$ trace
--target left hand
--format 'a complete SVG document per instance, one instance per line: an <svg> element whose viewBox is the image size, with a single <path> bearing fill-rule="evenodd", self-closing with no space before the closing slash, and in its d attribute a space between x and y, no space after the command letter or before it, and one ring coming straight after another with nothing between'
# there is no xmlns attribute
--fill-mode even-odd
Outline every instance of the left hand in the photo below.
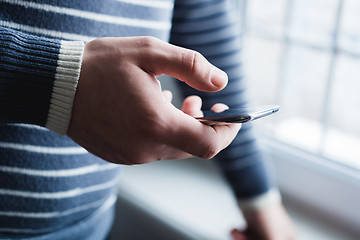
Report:
<svg viewBox="0 0 360 240"><path fill-rule="evenodd" d="M296 238L296 231L294 226L284 207L280 203L262 209L254 210L248 210L244 212L244 216L247 223L247 228L242 231L236 229L232 230L231 234L234 240L291 240Z"/></svg>

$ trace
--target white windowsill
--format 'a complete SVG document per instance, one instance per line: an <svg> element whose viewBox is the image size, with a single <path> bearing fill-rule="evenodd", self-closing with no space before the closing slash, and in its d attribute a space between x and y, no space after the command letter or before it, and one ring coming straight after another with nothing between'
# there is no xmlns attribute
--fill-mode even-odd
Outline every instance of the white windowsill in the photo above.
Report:
<svg viewBox="0 0 360 240"><path fill-rule="evenodd" d="M173 234L170 239L230 239L230 229L241 226L244 222L230 189L210 161L199 159L189 159L187 160L175 160L156 162L150 164L128 167L124 167L120 181L119 188L119 197L122 206L129 205L139 211L144 215L150 215L150 217L142 217L136 220L136 226L146 226L150 222L155 222L161 226L160 231L168 232L163 229L172 229ZM152 219L144 223L141 218ZM127 237L121 235L123 240ZM146 239L159 239L149 237ZM166 239L163 235L161 239Z"/></svg>
<svg viewBox="0 0 360 240"><path fill-rule="evenodd" d="M238 210L231 191L215 167L210 161L194 159L195 160L168 161L158 162L141 166L125 167L122 173L119 188L120 192L118 204L118 214L113 233L114 239L199 239L231 239L228 233L232 227L240 226L244 223L241 215ZM289 201L288 209L297 226L300 240L305 239L333 240L338 239L356 239L334 227L322 222L300 209Z"/></svg>
<svg viewBox="0 0 360 240"><path fill-rule="evenodd" d="M358 226L360 226L360 206L359 202L360 196L360 174L358 170L321 158L311 154L276 141L273 139L263 139L262 143L266 151L271 155L274 165L276 173L276 177L281 190L292 199L296 199L296 201L306 208L312 209L316 214L321 215L323 219L327 219L334 224L348 231L360 236L360 231Z"/></svg>

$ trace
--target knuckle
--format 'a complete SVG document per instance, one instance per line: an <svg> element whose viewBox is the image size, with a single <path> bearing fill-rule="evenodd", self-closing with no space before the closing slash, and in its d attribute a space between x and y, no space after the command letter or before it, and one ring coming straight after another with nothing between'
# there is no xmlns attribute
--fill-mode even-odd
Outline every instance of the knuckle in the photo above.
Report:
<svg viewBox="0 0 360 240"><path fill-rule="evenodd" d="M151 50L157 47L158 45L160 40L155 37L151 36L144 36L146 37L141 37L141 41L142 47L147 48L145 49L149 49Z"/></svg>
<svg viewBox="0 0 360 240"><path fill-rule="evenodd" d="M200 56L200 53L196 52L197 51L190 50L190 52L184 53L183 54L183 62L185 66L189 69L191 73L196 73L196 66Z"/></svg>
<svg viewBox="0 0 360 240"><path fill-rule="evenodd" d="M161 70L161 64L153 64L153 62L157 62L161 58L162 58L164 54L162 50L162 41L155 37L149 36L144 36L146 37L141 37L139 38L139 42L136 47L140 50L139 55L140 59L139 60L141 64L140 64L147 72L152 73L156 75L160 74Z"/></svg>
<svg viewBox="0 0 360 240"><path fill-rule="evenodd" d="M208 69L206 64L204 64L205 59L202 54L196 51L192 50L188 50L187 52L183 52L182 58L183 64L190 74L196 77L204 79L210 79L211 77L211 73L210 69L208 72L207 68Z"/></svg>

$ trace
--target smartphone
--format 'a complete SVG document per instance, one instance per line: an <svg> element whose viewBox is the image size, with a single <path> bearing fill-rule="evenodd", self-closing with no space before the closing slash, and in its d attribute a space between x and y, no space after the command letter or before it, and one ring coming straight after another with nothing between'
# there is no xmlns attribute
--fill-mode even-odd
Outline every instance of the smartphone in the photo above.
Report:
<svg viewBox="0 0 360 240"><path fill-rule="evenodd" d="M270 115L279 111L280 106L276 105L272 105L270 106L265 106L253 108L239 108L229 109L222 112L217 113L212 111L203 111L205 117L201 117L195 118L204 124L211 125L222 125L236 123L243 123L251 121Z"/></svg>

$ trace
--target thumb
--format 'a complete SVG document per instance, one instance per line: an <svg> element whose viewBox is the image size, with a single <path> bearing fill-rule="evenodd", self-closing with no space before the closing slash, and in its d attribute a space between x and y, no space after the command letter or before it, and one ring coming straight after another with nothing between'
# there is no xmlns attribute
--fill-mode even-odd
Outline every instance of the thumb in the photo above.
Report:
<svg viewBox="0 0 360 240"><path fill-rule="evenodd" d="M151 38L146 41L151 41L149 52L148 54L145 54L141 60L141 66L146 72L158 75L166 74L183 81L190 86L198 90L210 92L219 91L227 85L228 79L227 74L207 61L204 56L197 52L167 43L155 38Z"/></svg>

